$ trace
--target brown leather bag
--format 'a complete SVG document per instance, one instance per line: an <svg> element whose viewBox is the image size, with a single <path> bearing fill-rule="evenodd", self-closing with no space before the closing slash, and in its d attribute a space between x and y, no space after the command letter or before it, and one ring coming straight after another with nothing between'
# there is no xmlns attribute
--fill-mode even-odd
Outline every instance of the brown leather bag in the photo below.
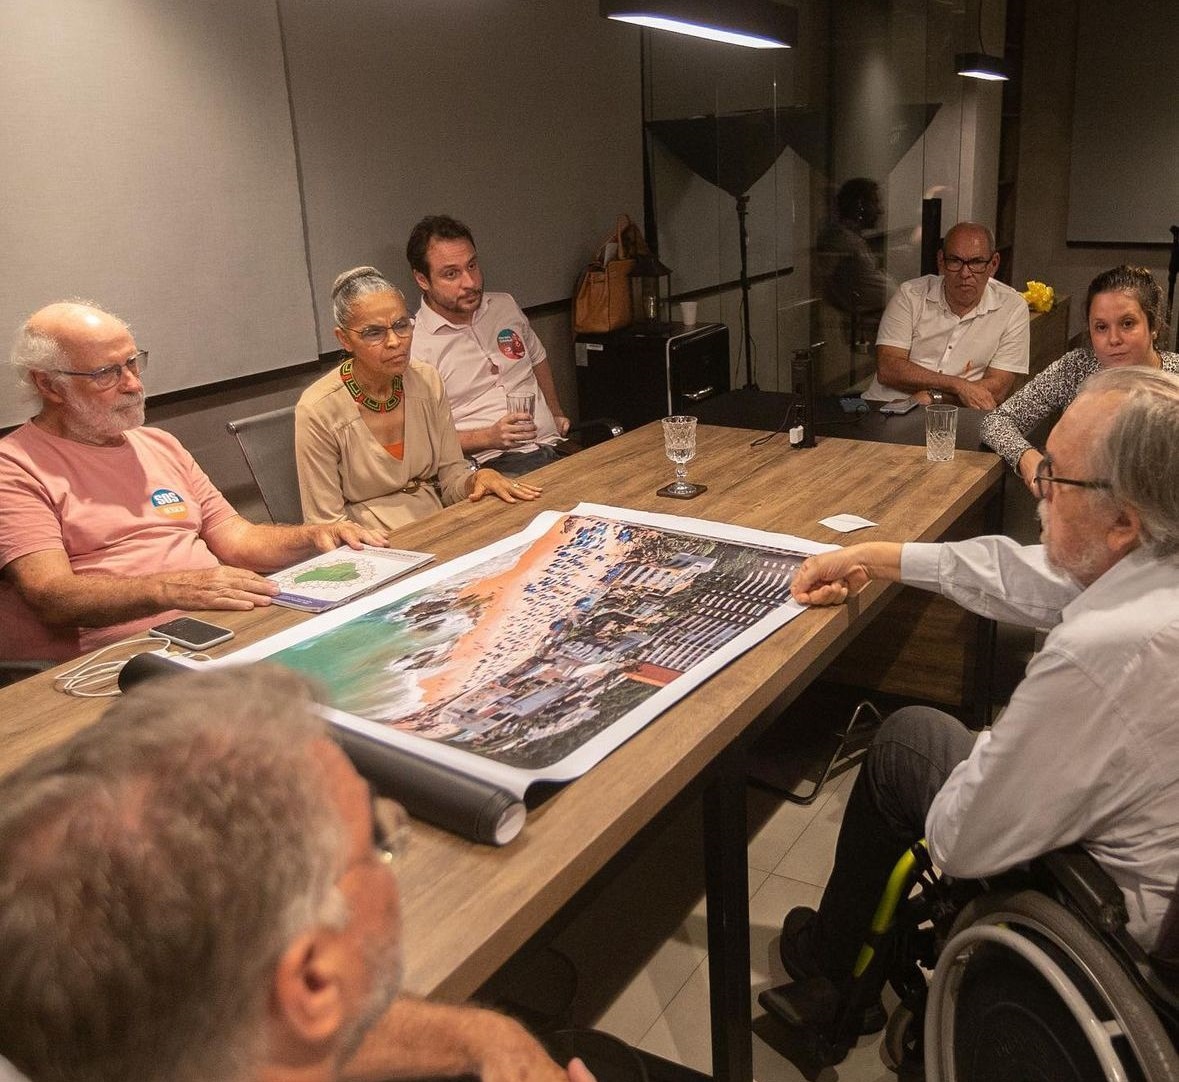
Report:
<svg viewBox="0 0 1179 1082"><path fill-rule="evenodd" d="M626 214L618 216L615 232L604 241L596 257L580 275L573 297L573 333L603 333L630 325L633 321L632 285L630 275L636 256L650 252L642 233ZM616 245L614 258L607 260L608 250L612 245Z"/></svg>

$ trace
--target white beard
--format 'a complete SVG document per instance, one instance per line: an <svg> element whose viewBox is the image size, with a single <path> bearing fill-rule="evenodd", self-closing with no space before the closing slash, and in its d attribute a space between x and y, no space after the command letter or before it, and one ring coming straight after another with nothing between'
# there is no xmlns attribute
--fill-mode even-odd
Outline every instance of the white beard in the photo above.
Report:
<svg viewBox="0 0 1179 1082"><path fill-rule="evenodd" d="M70 426L73 434L84 442L107 443L129 430L142 426L145 419L145 394L141 391L121 394L114 406L105 406L79 395L69 395Z"/></svg>
<svg viewBox="0 0 1179 1082"><path fill-rule="evenodd" d="M1109 560L1109 551L1099 538L1091 537L1082 542L1076 551L1063 557L1053 552L1046 510L1046 502L1041 500L1037 507L1037 514L1041 524L1046 557L1050 566L1067 574L1081 585L1086 586L1094 582L1104 571Z"/></svg>

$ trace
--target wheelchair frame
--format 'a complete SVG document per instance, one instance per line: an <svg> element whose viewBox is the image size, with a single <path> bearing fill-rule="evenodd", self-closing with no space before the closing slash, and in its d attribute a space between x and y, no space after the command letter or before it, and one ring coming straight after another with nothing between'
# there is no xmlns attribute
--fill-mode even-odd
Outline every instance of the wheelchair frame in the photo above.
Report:
<svg viewBox="0 0 1179 1082"><path fill-rule="evenodd" d="M1079 845L1051 853L1035 861L1026 872L1010 873L982 882L958 882L936 875L923 840L912 846L897 862L880 899L834 1022L807 1032L809 1051L825 1066L841 1062L857 1039L862 1011L877 998L887 980L901 999L886 1028L884 1047L893 1068L924 1068L927 1082L987 1082L1016 1076L1005 1067L995 1067L1011 1035L991 1031L1022 1015L1000 999L997 1007L972 1008L977 1032L958 1026L964 997L976 996L975 985L1002 959L1006 968L1034 972L1035 978L1008 977L1009 986L1045 985L1056 994L1046 1002L1064 1022L1054 1029L1046 1022L1037 1029L1048 1043L1075 1022L1071 1036L1080 1066L1068 1077L1150 1082L1179 1082L1179 981L1173 985L1125 930L1128 916L1120 889ZM969 1062L960 1070L964 1044ZM934 971L928 982L922 969ZM1077 1048L1076 1033L1086 1042ZM1034 1021L1025 1032L1037 1031ZM976 977L981 960L983 977Z"/></svg>

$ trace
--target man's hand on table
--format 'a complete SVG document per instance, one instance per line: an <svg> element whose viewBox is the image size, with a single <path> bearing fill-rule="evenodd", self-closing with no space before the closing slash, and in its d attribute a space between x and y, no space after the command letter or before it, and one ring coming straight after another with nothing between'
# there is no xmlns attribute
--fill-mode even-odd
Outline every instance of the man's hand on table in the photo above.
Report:
<svg viewBox="0 0 1179 1082"><path fill-rule="evenodd" d="M994 410L998 404L993 394L985 387L975 382L967 380L962 380L954 392L961 405L970 408L987 411Z"/></svg>
<svg viewBox="0 0 1179 1082"><path fill-rule="evenodd" d="M276 584L250 570L222 565L213 568L160 573L154 576L160 587L159 610L178 609L189 611L212 610L248 610L270 604L272 597L281 591Z"/></svg>
<svg viewBox="0 0 1179 1082"><path fill-rule="evenodd" d="M377 547L390 547L386 534L349 521L340 521L335 523L311 525L307 526L309 541L319 553L326 553L345 545L353 549L359 550L365 545Z"/></svg>
<svg viewBox="0 0 1179 1082"><path fill-rule="evenodd" d="M808 557L798 568L791 583L792 597L802 605L835 605L843 603L848 597L859 593L871 580L899 581L901 544L886 542L868 542Z"/></svg>

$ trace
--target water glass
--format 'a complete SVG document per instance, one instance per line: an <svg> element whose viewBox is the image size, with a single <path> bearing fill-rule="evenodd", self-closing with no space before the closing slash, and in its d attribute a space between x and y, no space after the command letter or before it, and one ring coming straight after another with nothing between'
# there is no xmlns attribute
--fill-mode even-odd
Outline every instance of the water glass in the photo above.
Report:
<svg viewBox="0 0 1179 1082"><path fill-rule="evenodd" d="M936 462L953 460L955 448L958 406L936 403L926 406L926 440L927 460Z"/></svg>
<svg viewBox="0 0 1179 1082"><path fill-rule="evenodd" d="M507 394L508 413L526 413L530 418L534 417L536 397L534 393Z"/></svg>

